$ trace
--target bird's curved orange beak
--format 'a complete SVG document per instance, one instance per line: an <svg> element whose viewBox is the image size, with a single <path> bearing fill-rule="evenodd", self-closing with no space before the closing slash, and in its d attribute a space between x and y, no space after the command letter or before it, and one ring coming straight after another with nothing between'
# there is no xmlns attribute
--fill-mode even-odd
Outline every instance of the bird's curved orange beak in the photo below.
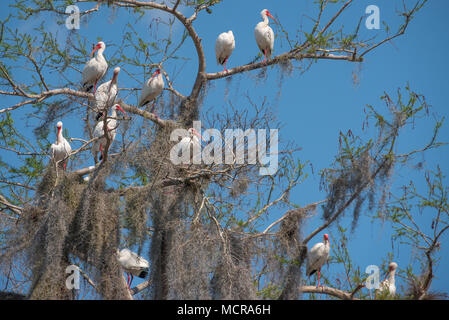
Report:
<svg viewBox="0 0 449 320"><path fill-rule="evenodd" d="M101 45L99 44L97 44L93 49L90 55L90 56L94 56L93 55L95 52L96 51L101 48Z"/></svg>
<svg viewBox="0 0 449 320"><path fill-rule="evenodd" d="M152 74L151 78L152 78L157 75L160 74L160 70L158 69Z"/></svg>
<svg viewBox="0 0 449 320"><path fill-rule="evenodd" d="M273 19L273 21L277 23L277 22L273 16L268 12L267 11L267 16L268 16Z"/></svg>
<svg viewBox="0 0 449 320"><path fill-rule="evenodd" d="M116 108L120 111L126 116L128 114L120 107L122 106L117 105Z"/></svg>
<svg viewBox="0 0 449 320"><path fill-rule="evenodd" d="M195 128L194 130L194 134L198 136L200 138L206 143L206 141L202 136L200 133L199 134Z"/></svg>

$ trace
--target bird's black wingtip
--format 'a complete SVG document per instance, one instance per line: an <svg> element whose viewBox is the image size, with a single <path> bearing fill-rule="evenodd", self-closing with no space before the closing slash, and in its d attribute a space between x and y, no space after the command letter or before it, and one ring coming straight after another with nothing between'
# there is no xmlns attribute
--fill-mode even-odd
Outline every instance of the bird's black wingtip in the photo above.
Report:
<svg viewBox="0 0 449 320"><path fill-rule="evenodd" d="M141 271L138 277L142 278L146 278L148 274L148 270L144 270L142 271Z"/></svg>
<svg viewBox="0 0 449 320"><path fill-rule="evenodd" d="M92 85L88 86L87 84L83 84L83 86L81 90L82 91L86 92L90 92L93 88L94 86Z"/></svg>
<svg viewBox="0 0 449 320"><path fill-rule="evenodd" d="M103 116L103 112L98 112L96 116L96 121L99 121Z"/></svg>

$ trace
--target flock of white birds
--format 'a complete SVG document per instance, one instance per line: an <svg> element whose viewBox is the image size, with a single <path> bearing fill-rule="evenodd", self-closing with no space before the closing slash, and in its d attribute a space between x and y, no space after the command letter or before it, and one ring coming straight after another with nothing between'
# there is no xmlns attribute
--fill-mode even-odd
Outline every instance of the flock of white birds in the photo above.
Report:
<svg viewBox="0 0 449 320"><path fill-rule="evenodd" d="M91 59L85 64L82 74L82 90L89 93L93 88L94 98L90 101L92 109L97 113L96 118L97 123L93 133L93 138L96 139L92 144L92 152L96 164L99 151L101 153L99 160L103 159L103 154L104 146L106 142L105 133L107 133L111 142L115 139L117 123L117 110L127 114L119 105L115 103L118 92L117 80L121 68L117 66L114 70L112 79L103 83L97 88L97 84L104 76L108 68L108 64L103 54L106 48L105 42L100 41L94 47L90 55ZM256 42L260 50L264 55L264 62L271 57L274 46L274 33L269 24L268 16L275 20L268 10L264 8L261 12L262 21L257 24L254 31ZM144 84L142 88L138 99L137 106L142 107L152 102L152 113L154 114L156 101L163 91L165 86L164 78L159 67ZM224 72L227 72L227 62L232 53L235 48L235 42L234 35L232 31L220 33L215 44L215 50L217 63L225 66ZM51 147L51 151L52 159L65 170L71 152L71 148L68 142L62 135L62 122L58 122L58 129L57 140ZM189 135L181 140L182 149L186 149L193 144L199 144L202 142L196 137L201 136L190 128ZM112 107L112 111L111 115L107 117L107 127L104 131L104 111Z"/></svg>
<svg viewBox="0 0 449 320"><path fill-rule="evenodd" d="M103 111L112 106L112 110L107 122L107 131L111 143L115 139L117 123L117 110L126 114L119 104L115 104L118 91L117 82L120 67L115 67L112 79L102 84L97 88L97 84L103 77L107 71L108 65L103 55L106 46L104 42L99 42L93 49L91 54L92 58L86 63L82 75L82 90L88 92L94 88L94 95L93 108L97 114L97 124L94 130L93 137L98 139L92 143L92 152L96 163L98 154L100 151L100 162L102 159L104 146L106 142L104 126ZM149 267L148 261L127 249L117 250L118 260L123 269L128 275L128 285L130 288L134 275L144 279L148 273ZM320 286L321 267L328 261L330 249L329 235L323 234L324 241L316 244L308 251L306 271L307 277L317 272L317 287ZM262 21L257 24L254 31L257 44L264 57L264 62L271 57L274 46L274 33L269 24L269 17L276 21L266 8L261 13ZM144 84L137 102L139 108L153 102L152 111L154 113L155 103L165 86L161 71L159 67ZM215 43L216 63L224 66L224 72L227 72L227 62L235 47L234 33L230 30L219 35ZM51 156L58 165L65 170L72 148L62 134L62 124L60 120L57 124L57 141L51 145ZM388 278L381 282L379 290L392 296L396 294L395 279L396 263L392 262L389 266ZM194 144L200 145L202 136L193 128L188 129L189 135L181 140L182 149L190 148ZM96 50L97 54L93 56Z"/></svg>

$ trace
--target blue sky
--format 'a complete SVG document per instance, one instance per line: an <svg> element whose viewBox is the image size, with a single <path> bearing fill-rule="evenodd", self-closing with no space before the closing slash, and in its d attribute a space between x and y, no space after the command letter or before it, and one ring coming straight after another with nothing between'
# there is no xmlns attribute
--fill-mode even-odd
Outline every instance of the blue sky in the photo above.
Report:
<svg viewBox="0 0 449 320"><path fill-rule="evenodd" d="M449 2L440 0L427 3L412 22L404 35L368 54L362 64L339 61L319 61L303 74L297 71L285 77L280 98L278 92L280 72L277 67L267 69L267 78L263 81L255 81L260 70L237 76L230 82L224 79L215 81L210 88L202 110L211 108L215 111L226 108L224 97L227 91L237 90L241 94L248 93L256 103L260 103L265 96L284 125L279 134L281 140L292 140L303 149L297 154L302 161L310 161L313 165L315 173L291 193L291 200L301 205L324 199L325 195L319 188L319 170L330 166L338 149L338 133L350 129L354 134L369 138L361 129L364 116L363 110L367 103L382 109L384 105L379 98L385 91L396 98L396 90L409 83L411 89L425 96L434 113L440 116L449 116L446 94L449 83L447 76L448 66L446 59L449 43L449 21L446 16L449 8ZM309 32L312 21L307 17L314 17L316 13L314 1L244 1L230 0L213 7L213 14L202 13L193 25L202 39L206 57L206 72L221 71L222 67L216 65L214 48L216 36L223 31L233 30L236 41L236 48L228 61L228 68L247 63L257 55L258 51L254 38L254 27L260 20L260 11L266 8L279 19L285 29L294 37L299 25ZM119 36L127 22L131 22L142 38L151 41L156 30L148 28L153 19L167 17L154 9L136 22L134 18L121 10L112 15L102 10L82 22L79 32L92 43L101 39L109 45L105 52L106 60L114 53L114 46L121 43ZM349 250L354 263L362 269L371 264L380 264L391 249L391 228L389 224L372 224L370 218L362 216L356 233L350 235ZM424 192L424 171L414 172L410 166L423 159L428 169L435 169L438 163L444 173L449 174L449 146L427 152L404 168L397 167L394 172L392 191L397 193L400 186L412 180ZM368 5L375 4L380 8L381 21L385 21L395 30L399 21L395 11L402 7L402 1L391 0L371 1L360 0L355 2L337 21L337 25L344 25L346 31L353 31ZM181 52L183 56L192 57L189 61L179 60L163 66L168 73L176 75L174 85L181 93L189 95L197 67L196 56L191 40L187 39ZM399 143L399 151L422 146L430 139L434 122L432 118L418 121L415 129L406 131ZM444 271L449 269L448 240L448 235L442 240L441 260L437 267L432 289L439 291L449 291L449 277ZM407 246L399 246L394 252L394 258L400 268L413 261ZM62 120L71 137L80 137L82 132L75 114ZM49 18L46 27L58 33L58 39L63 42L67 36L67 30ZM119 86L142 87L139 83L122 72L119 77ZM380 40L384 35L383 30L367 30L362 22L361 35L368 38L375 36ZM21 22L16 26L22 31L29 30L48 16L42 15L35 21ZM307 234L323 222L319 214L307 224L303 233ZM249 107L245 98L231 94L232 103L242 109ZM274 56L288 50L285 42L276 39ZM440 141L449 141L449 126L445 123L440 133ZM10 10L4 0L0 18L6 17ZM278 218L281 212L273 211L270 223ZM361 81L356 86L352 79L354 71ZM109 80L114 66L110 65L105 79ZM131 104L136 104L136 96L129 96L127 101ZM179 38L182 26L177 22L175 30ZM340 224L350 227L350 219L342 219ZM423 216L419 221L430 226L430 220ZM322 240L320 233L309 245ZM156 31L164 34L167 30L162 26ZM18 119L28 109L15 113ZM335 228L331 228L327 233L336 234ZM399 290L405 283L399 279ZM322 271L333 273L332 266L330 270L326 268ZM82 10L92 6L82 4ZM2 98L6 105L10 100ZM59 80L51 78L55 84Z"/></svg>

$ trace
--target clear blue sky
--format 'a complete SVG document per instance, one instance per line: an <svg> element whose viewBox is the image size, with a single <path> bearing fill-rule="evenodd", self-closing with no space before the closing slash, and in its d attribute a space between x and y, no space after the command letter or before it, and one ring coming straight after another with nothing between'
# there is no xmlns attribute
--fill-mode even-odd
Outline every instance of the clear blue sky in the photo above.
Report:
<svg viewBox="0 0 449 320"><path fill-rule="evenodd" d="M394 98L397 88L404 88L408 81L412 90L424 94L434 113L449 118L446 95L449 85L447 55L449 44L449 21L447 17L449 1L429 1L412 22L405 35L371 52L362 64L334 61L320 61L304 74L296 72L284 78L281 96L277 97L280 73L279 68L269 68L266 81L255 81L259 71L237 76L230 82L223 80L215 81L209 90L203 108L218 110L226 108L225 93L229 90L232 103L242 109L249 107L246 99L232 94L238 88L239 94L248 93L257 104L267 97L279 119L284 125L279 134L281 140L294 140L302 149L298 154L302 161L310 160L316 172L291 193L291 200L302 205L324 199L325 195L319 188L319 170L330 166L338 149L338 133L350 129L355 134L367 138L362 129L365 104L384 107L379 98L386 91ZM229 0L213 8L213 14L202 13L193 25L202 39L206 55L206 72L214 72L222 69L215 62L214 44L218 33L232 29L236 39L236 48L228 62L228 68L247 63L253 59L258 52L253 33L254 27L260 20L260 11L265 8L279 18L284 28L294 35L299 25L310 31L311 20L307 17L314 17L316 12L313 1L243 1ZM167 16L155 10L137 21L122 9L111 15L102 10L82 22L79 32L92 43L100 39L109 44L120 45L124 24L131 22L141 37L150 42L155 32L167 32L165 27L148 29L152 19ZM362 269L371 264L380 264L391 249L391 228L389 224L372 224L370 218L362 215L356 233L350 235L349 250L354 263ZM361 0L354 3L337 21L337 25L343 24L348 32L353 30L368 5L375 4L380 8L381 20L387 22L395 30L399 21L395 11L402 7L402 1L369 1ZM175 87L183 94L189 94L196 71L195 53L191 40L187 39L181 55L193 58L189 61L181 61L163 66L169 74L175 74ZM415 130L405 132L400 143L400 150L424 145L431 138L433 118L426 120L418 121ZM445 271L449 269L449 243L447 235L442 241L441 260L436 268L436 276L431 289L439 291L449 291L449 277ZM398 193L398 188L411 180L424 191L424 171L415 172L408 166L395 168L392 192ZM435 169L438 163L444 173L449 174L449 147L443 147L429 152L410 164L424 160L427 169ZM414 260L406 246L395 247L394 258L401 268ZM71 137L80 137L82 131L77 120L74 116L63 120ZM48 29L57 32L59 41L65 41L68 31L51 19L47 19ZM119 87L142 87L139 83L122 72L119 77ZM381 38L384 34L382 30L367 30L362 23L361 36ZM48 16L42 15L36 20L16 25L22 31L29 30ZM319 213L316 218L308 223L304 231L305 235L322 223ZM274 55L289 50L284 42L276 40ZM449 141L449 124L444 124L439 140ZM11 11L7 6L8 1L3 1L0 15L2 19ZM115 50L111 45L105 51L106 60L110 58ZM352 80L353 71L360 77L360 83L355 86ZM430 226L431 221L424 216L419 222ZM131 104L136 104L136 96L130 96L127 101ZM350 219L342 219L341 224L350 227ZM179 37L182 27L178 22L175 31ZM110 66L106 79L110 78L114 66ZM279 212L272 212L272 221L278 218ZM321 240L321 234L309 245ZM400 278L399 289L406 284ZM336 230L332 228L326 231L332 235ZM92 6L82 4L82 10ZM325 268L322 272L336 272ZM10 101L3 98L5 105Z"/></svg>

